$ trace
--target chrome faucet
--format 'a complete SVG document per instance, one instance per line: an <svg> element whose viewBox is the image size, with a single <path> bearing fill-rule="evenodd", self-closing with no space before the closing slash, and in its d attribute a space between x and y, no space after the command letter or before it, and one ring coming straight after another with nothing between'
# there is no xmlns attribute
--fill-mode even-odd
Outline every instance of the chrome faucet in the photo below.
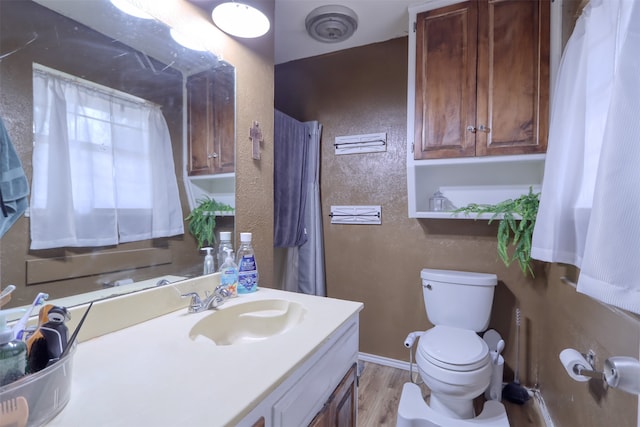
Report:
<svg viewBox="0 0 640 427"><path fill-rule="evenodd" d="M155 286L163 286L171 283L168 279L164 278L166 279L162 279L158 281L157 281Z"/></svg>
<svg viewBox="0 0 640 427"><path fill-rule="evenodd" d="M183 297L192 297L188 308L188 313L198 313L212 308L216 308L223 304L231 295L230 291L225 287L219 284L211 295L208 291L205 294L205 298L203 301L195 291L180 295Z"/></svg>

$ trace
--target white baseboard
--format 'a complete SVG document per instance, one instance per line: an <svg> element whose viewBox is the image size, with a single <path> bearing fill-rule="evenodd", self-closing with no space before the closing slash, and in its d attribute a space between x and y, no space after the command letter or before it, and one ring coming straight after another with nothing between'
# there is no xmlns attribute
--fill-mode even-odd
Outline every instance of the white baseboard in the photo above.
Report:
<svg viewBox="0 0 640 427"><path fill-rule="evenodd" d="M358 359L364 361L378 364L408 371L410 370L410 366L409 362L385 357L371 354L367 353L359 352ZM413 362L413 371L417 373L417 365Z"/></svg>

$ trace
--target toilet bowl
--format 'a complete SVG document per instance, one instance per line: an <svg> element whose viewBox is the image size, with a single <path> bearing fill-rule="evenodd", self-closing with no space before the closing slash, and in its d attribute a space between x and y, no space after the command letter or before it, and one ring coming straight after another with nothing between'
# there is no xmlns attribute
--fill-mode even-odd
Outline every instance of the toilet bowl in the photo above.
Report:
<svg viewBox="0 0 640 427"><path fill-rule="evenodd" d="M445 326L436 326L424 333L420 339L416 353L416 361L420 375L427 386L431 391L430 405L432 409L454 418L466 419L474 417L473 399L483 393L490 384L492 367L488 346L475 332L467 330Z"/></svg>
<svg viewBox="0 0 640 427"><path fill-rule="evenodd" d="M418 387L411 383L405 384L400 401L396 427L430 427L434 426L451 427L477 426L508 427L509 425L504 406L500 402L492 401L486 402L479 416L474 413L473 400L484 393L490 384L493 367L488 346L478 333L487 329L497 277L492 274L442 270L423 269L421 273L424 300L428 318L434 327L421 334L416 351L416 363L422 379L431 392L428 402L423 399Z"/></svg>

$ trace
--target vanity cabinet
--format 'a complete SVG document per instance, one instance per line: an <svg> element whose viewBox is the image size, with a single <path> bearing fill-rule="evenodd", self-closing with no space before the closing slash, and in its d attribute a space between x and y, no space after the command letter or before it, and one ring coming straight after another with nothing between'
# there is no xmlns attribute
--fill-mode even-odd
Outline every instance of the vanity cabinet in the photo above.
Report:
<svg viewBox="0 0 640 427"><path fill-rule="evenodd" d="M238 427L253 426L258 417L265 417L265 426L274 427L307 426L324 427L355 427L357 414L357 366L359 321L356 313L326 340L320 348L273 391L239 423Z"/></svg>
<svg viewBox="0 0 640 427"><path fill-rule="evenodd" d="M188 112L187 165L188 176L209 175L234 172L235 159L234 114L234 82L229 80L229 74L206 70L188 77L186 81L186 89Z"/></svg>
<svg viewBox="0 0 640 427"><path fill-rule="evenodd" d="M357 391L357 365L354 364L342 380L322 409L316 416L309 426L312 427L352 427L356 425Z"/></svg>
<svg viewBox="0 0 640 427"><path fill-rule="evenodd" d="M466 2L418 13L415 22L415 92L414 159L420 159L539 153L546 151L548 122L550 1L516 0L495 1L481 0Z"/></svg>
<svg viewBox="0 0 640 427"><path fill-rule="evenodd" d="M461 207L471 203L492 204L528 193L530 187L537 192L542 182L548 134L550 81L560 57L559 43L561 7L558 3L544 0L484 0L461 2L457 0L431 0L423 4L410 7L407 116L407 181L409 218L468 218L446 212L429 210L429 198L439 191L452 202L453 207Z"/></svg>

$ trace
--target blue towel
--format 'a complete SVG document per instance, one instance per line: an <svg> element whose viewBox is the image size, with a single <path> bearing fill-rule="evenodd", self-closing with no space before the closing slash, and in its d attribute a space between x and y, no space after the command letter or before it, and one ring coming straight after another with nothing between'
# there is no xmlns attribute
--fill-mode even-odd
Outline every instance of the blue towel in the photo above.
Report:
<svg viewBox="0 0 640 427"><path fill-rule="evenodd" d="M294 247L303 245L308 239L306 231L305 217L307 193L309 179L307 171L308 165L309 132L306 125L276 110L274 128L274 247Z"/></svg>
<svg viewBox="0 0 640 427"><path fill-rule="evenodd" d="M28 205L29 185L19 158L11 142L1 117L0 120L0 228L0 238L4 235L9 228L24 214Z"/></svg>

